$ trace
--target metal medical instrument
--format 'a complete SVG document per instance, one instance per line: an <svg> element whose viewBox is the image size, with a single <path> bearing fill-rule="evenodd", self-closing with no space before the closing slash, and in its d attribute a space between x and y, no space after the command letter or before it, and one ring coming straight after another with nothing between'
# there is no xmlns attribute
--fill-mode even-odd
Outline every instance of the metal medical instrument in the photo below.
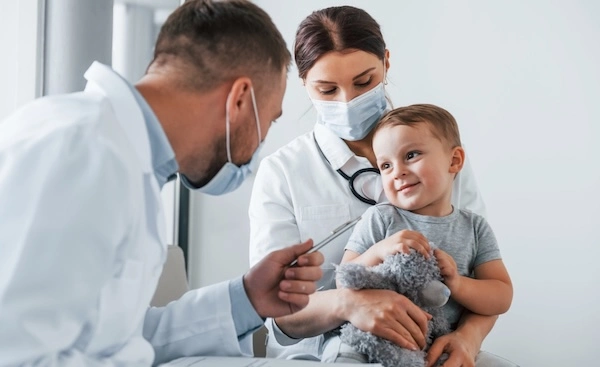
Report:
<svg viewBox="0 0 600 367"><path fill-rule="evenodd" d="M334 229L329 236L324 239L315 245L308 251L304 254L308 254L319 250L332 241L340 235L348 230L354 226L361 218L360 216L347 222ZM297 259L290 264L290 266L295 266L297 263Z"/></svg>

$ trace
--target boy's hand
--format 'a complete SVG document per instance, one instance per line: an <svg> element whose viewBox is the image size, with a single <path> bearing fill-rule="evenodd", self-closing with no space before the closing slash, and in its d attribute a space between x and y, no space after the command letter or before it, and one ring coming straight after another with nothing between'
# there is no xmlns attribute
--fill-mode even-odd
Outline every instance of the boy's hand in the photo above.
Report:
<svg viewBox="0 0 600 367"><path fill-rule="evenodd" d="M458 272L456 263L450 255L443 251L439 249L434 249L434 255L437 260L441 275L444 280L444 282L448 287L453 294L459 286L460 281L461 277Z"/></svg>
<svg viewBox="0 0 600 367"><path fill-rule="evenodd" d="M479 350L471 344L467 338L459 332L455 331L436 339L430 349L428 350L426 360L426 367L432 367L445 351L450 357L444 362L443 366L452 367L475 367L475 358Z"/></svg>
<svg viewBox="0 0 600 367"><path fill-rule="evenodd" d="M376 252L380 262L384 261L385 257L399 253L409 253L411 248L415 250L427 258L429 258L430 245L427 239L419 232L408 230L401 230L379 242L372 247Z"/></svg>

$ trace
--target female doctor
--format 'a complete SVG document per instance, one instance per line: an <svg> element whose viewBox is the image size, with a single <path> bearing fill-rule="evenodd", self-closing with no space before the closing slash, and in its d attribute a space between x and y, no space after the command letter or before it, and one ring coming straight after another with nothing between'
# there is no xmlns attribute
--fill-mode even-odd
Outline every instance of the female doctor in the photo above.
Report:
<svg viewBox="0 0 600 367"><path fill-rule="evenodd" d="M385 91L386 75L389 68L389 54L377 22L363 10L348 6L340 6L315 11L300 24L296 34L294 54L300 76L318 114L317 121L313 131L297 138L262 161L255 179L249 211L251 229L250 263L254 264L284 243L293 244L311 237L317 239L326 237L330 231L343 223L359 216L370 206L385 199L371 146L372 129L388 108ZM335 289L333 264L339 264L349 231L321 250L325 257L324 275L319 284L321 291L311 295L309 305L298 314L267 320L266 325L269 330L266 356L294 359L312 359L335 363L334 356L321 356L323 334L348 321L360 329L388 339L406 348L424 347L427 315L403 296L387 290L361 290ZM477 359L477 366L496 366L501 359L479 351L481 343L495 322L495 318L469 314L464 316L461 324L456 331L437 340L429 352L429 363L435 362L442 352L450 353L450 358L443 366L472 366ZM456 179L453 194L453 204L458 208L466 208L484 215L484 207L470 168L468 163Z"/></svg>

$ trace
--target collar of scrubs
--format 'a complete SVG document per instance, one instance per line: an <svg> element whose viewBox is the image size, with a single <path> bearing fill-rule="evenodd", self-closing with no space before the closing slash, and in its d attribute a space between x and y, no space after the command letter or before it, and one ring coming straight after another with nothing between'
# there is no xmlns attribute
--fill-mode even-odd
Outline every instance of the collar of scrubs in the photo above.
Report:
<svg viewBox="0 0 600 367"><path fill-rule="evenodd" d="M118 74L109 67L96 61L95 61L84 74L85 79L88 80L85 90L85 92L99 93L105 96L110 102L116 116L129 140L130 140L138 156L142 171L148 173L153 172L151 153L149 139L142 112L127 82Z"/></svg>
<svg viewBox="0 0 600 367"><path fill-rule="evenodd" d="M372 168L371 163L364 157L356 156L345 143L344 141L324 126L320 124L316 124L314 128L314 137L319 147L324 156L334 170L341 170L349 176L360 169L367 168ZM380 174L364 174L359 176L354 184L355 189L361 193L364 197L375 200L377 203L388 202L384 194Z"/></svg>
<svg viewBox="0 0 600 367"><path fill-rule="evenodd" d="M366 158L356 156L344 142L344 141L328 129L328 128L321 124L316 124L314 128L314 136L323 154L334 170L343 169L345 165L354 159L366 167L359 167L361 168L372 167Z"/></svg>
<svg viewBox="0 0 600 367"><path fill-rule="evenodd" d="M154 173L161 189L169 178L175 174L179 169L174 152L162 127L158 119L144 98L134 86L128 83L139 106L142 111L149 137L152 156L152 164L154 169Z"/></svg>

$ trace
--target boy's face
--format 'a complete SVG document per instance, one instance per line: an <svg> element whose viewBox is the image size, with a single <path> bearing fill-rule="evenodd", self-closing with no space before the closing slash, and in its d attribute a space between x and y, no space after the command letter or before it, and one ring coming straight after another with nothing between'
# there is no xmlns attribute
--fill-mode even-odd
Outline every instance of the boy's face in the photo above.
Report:
<svg viewBox="0 0 600 367"><path fill-rule="evenodd" d="M381 172L384 191L390 203L396 206L422 215L435 216L444 216L452 213L451 196L454 177L461 170L464 159L464 151L461 147L450 148L433 135L431 125L427 123L419 123L413 126L391 126L378 131L373 140L373 145L378 167Z"/></svg>

